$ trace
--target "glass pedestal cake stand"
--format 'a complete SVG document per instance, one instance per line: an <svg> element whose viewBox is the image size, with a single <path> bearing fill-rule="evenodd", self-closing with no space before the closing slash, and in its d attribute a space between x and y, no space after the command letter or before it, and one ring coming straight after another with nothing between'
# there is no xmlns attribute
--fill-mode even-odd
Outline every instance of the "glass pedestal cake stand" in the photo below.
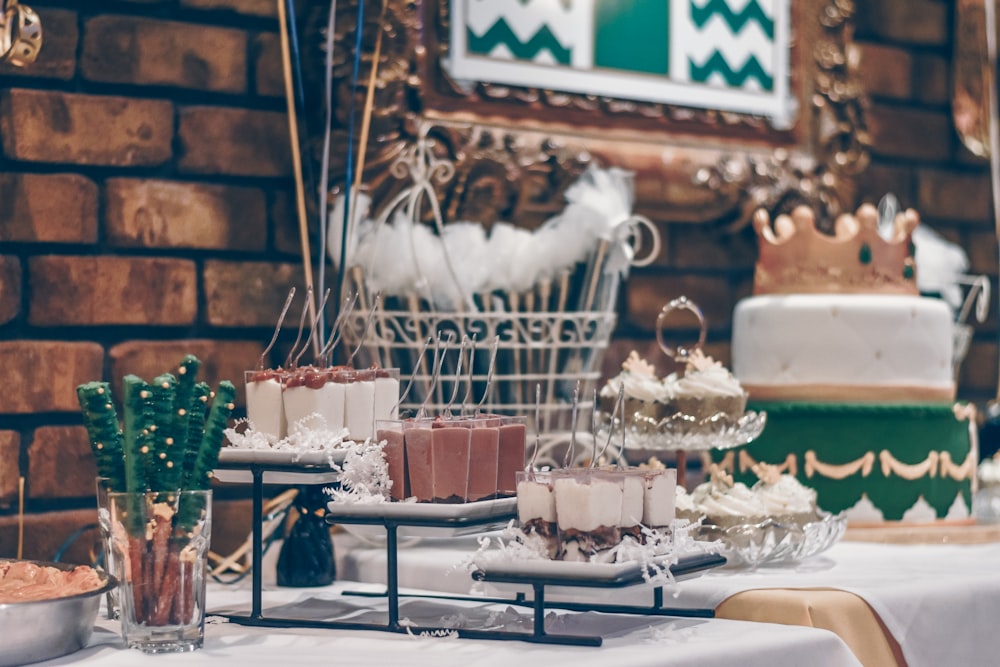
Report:
<svg viewBox="0 0 1000 667"><path fill-rule="evenodd" d="M687 454L691 452L705 452L711 450L725 450L750 443L761 434L766 424L767 417L766 412L747 411L738 418L721 413L703 419L677 412L654 423L639 423L634 420L624 425L610 415L604 414L602 436L618 443L624 455L631 451L654 455L661 452L673 452L676 457L679 484L684 484Z"/></svg>

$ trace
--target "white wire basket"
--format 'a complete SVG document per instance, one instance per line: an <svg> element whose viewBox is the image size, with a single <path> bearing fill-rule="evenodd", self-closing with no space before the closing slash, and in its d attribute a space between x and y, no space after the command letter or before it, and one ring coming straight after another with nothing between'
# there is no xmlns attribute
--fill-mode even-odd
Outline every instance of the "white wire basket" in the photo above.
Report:
<svg viewBox="0 0 1000 667"><path fill-rule="evenodd" d="M643 266L653 261L660 250L658 232L649 220L620 208L604 226L609 231L598 240L585 259L537 280L530 288L518 291L493 289L485 293L468 294L446 251L441 256L451 280L449 288L461 295L452 310L436 307L424 275L415 276L410 292L383 297L370 286L366 273L372 268L349 264L350 288L361 297L344 330L345 341L358 350L355 366L373 365L399 369L404 387L400 413L450 414L481 410L499 414L527 416L530 442L533 432L540 442L535 464L562 464L567 442L575 440L577 460L593 451L593 398L601 377L601 363L616 324L616 298L629 266ZM416 226L429 209L440 239L444 225L433 188L454 174L449 162L434 155L429 138L423 137L394 164L394 174L407 176L412 183L383 208L372 229L377 230L400 216ZM653 240L640 259L642 237Z"/></svg>

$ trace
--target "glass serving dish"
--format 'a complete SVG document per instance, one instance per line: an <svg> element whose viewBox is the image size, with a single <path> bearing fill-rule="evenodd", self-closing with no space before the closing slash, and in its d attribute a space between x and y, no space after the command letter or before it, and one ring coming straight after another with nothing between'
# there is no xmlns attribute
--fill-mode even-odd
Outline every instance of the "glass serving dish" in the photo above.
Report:
<svg viewBox="0 0 1000 667"><path fill-rule="evenodd" d="M702 420L682 413L675 413L653 422L636 419L629 420L625 426L624 445L625 449L671 451L705 451L713 449L728 449L750 443L761 434L766 424L767 413L748 410L737 418L721 412ZM603 413L603 437L607 437L610 427L613 440L622 437L620 420L613 420L607 413Z"/></svg>
<svg viewBox="0 0 1000 667"><path fill-rule="evenodd" d="M707 541L718 540L722 546L721 552L727 559L730 565L754 567L769 563L796 562L824 552L838 542L846 532L847 520L843 513L835 514L819 511L815 518L768 518L758 522L737 523L725 526L713 524L710 519L706 519L697 533L697 539Z"/></svg>

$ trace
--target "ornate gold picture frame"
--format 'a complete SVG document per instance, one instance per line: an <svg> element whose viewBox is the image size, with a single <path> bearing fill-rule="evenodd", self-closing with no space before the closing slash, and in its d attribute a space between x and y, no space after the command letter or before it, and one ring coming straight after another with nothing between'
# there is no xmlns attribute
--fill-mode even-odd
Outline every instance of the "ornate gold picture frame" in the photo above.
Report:
<svg viewBox="0 0 1000 667"><path fill-rule="evenodd" d="M852 73L856 58L852 37L853 2L849 0L804 0L791 3L788 89L798 102L793 122L776 124L759 115L565 91L558 88L479 81L456 81L448 72L453 0L389 0L365 3L360 67L353 69L358 3L339 3L330 73L337 103L333 118L334 159L330 176L333 188L343 181L344 157L359 146L347 146L350 109L361 113L371 80L374 84L362 182L377 202L389 200L399 186L391 169L394 159L419 136L431 137L434 149L456 166L454 175L438 189L445 220L478 220L487 226L502 219L532 228L562 207L561 192L593 161L635 171L636 208L656 219L691 222L718 221L740 224L758 206L777 208L803 200L834 216L851 187L851 177L866 165L868 140L863 115L863 94ZM315 48L306 59L306 90L321 91L323 50ZM317 35L326 24L329 4L312 5L309 20ZM307 104L314 112L323 105Z"/></svg>

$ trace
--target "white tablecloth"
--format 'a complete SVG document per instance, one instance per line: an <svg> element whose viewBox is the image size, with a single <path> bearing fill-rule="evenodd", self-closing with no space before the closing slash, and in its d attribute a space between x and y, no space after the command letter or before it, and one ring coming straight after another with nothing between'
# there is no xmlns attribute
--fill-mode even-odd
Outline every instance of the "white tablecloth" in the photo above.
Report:
<svg viewBox="0 0 1000 667"><path fill-rule="evenodd" d="M610 665L692 667L730 667L736 663L744 667L848 667L859 664L842 641L831 632L809 628L712 619L652 619L591 614L569 614L562 629L596 631L605 635L602 647L579 647L540 645L522 642L423 637L372 631L249 628L231 623L210 622L206 627L204 648L193 653L148 656L123 647L116 622L101 620L88 647L68 657L36 664L42 667L57 665L99 665L103 667L176 664L190 667L220 664L263 667L311 665L441 667L460 664L464 667L510 667L522 664L545 665L566 664L575 667L606 667ZM359 588L360 584L339 584L325 589L268 589L264 596L264 611L277 604L320 599L334 605L344 587ZM250 590L242 585L237 589L211 585L208 594L210 610L249 604Z"/></svg>
<svg viewBox="0 0 1000 667"><path fill-rule="evenodd" d="M851 592L863 598L877 613L900 646L910 667L997 665L1000 660L1000 545L894 545L842 542L824 554L795 565L763 567L753 570L723 568L680 583L676 597L667 596L665 605L688 608L714 608L729 596L748 590L766 588L832 588ZM427 541L400 550L400 585L425 587L452 592L466 592L471 588L467 574L456 567L476 545L469 540ZM342 576L363 581L385 582L385 554L381 548L351 546L354 540L346 536L338 541L338 555ZM574 598L589 595L614 596L616 603L649 602L648 591L636 588L610 592L576 592Z"/></svg>

